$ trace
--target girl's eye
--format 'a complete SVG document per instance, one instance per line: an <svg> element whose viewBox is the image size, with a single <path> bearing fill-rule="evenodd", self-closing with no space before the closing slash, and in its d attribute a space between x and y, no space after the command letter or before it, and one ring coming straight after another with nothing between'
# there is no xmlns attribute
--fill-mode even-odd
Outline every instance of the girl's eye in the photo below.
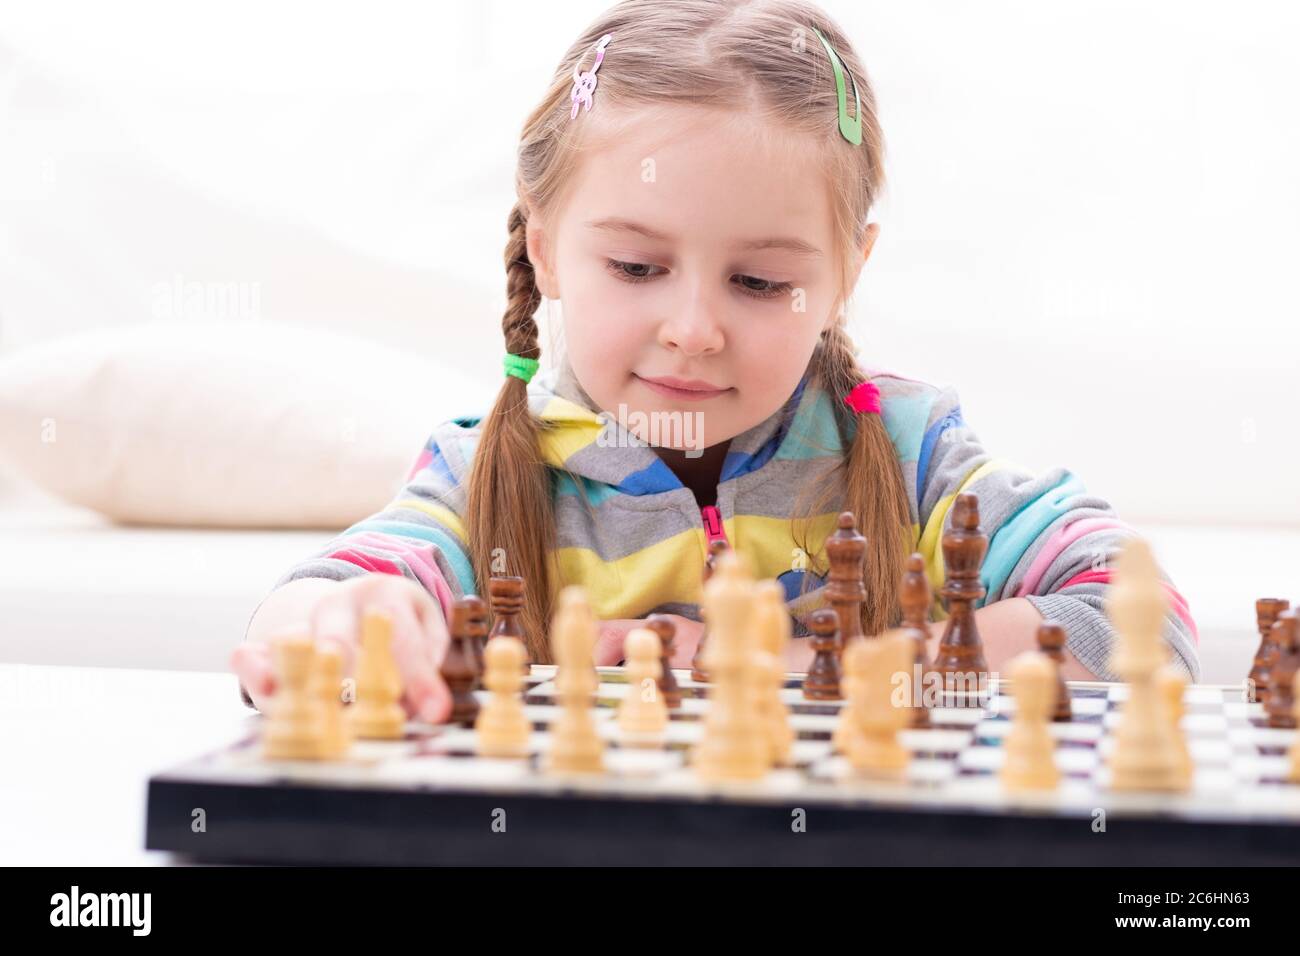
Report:
<svg viewBox="0 0 1300 956"><path fill-rule="evenodd" d="M766 299L784 295L791 291L793 285L788 282L775 282L748 275L737 275L732 277L744 293L755 298ZM644 282L655 277L656 273L649 271L661 268L649 264L607 259L606 267L609 272L621 280L631 283Z"/></svg>
<svg viewBox="0 0 1300 956"><path fill-rule="evenodd" d="M792 289L792 284L788 282L775 282L752 276L739 275L733 278L739 279L741 287L745 290L746 294L759 298L772 298L786 294Z"/></svg>
<svg viewBox="0 0 1300 956"><path fill-rule="evenodd" d="M607 269L619 279L633 283L646 281L654 276L647 271L658 267L643 263L625 262L607 258Z"/></svg>

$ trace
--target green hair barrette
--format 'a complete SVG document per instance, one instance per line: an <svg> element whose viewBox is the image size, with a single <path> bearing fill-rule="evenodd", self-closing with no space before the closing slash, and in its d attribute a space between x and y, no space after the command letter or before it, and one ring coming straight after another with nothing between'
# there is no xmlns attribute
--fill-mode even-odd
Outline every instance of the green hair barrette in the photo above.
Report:
<svg viewBox="0 0 1300 956"><path fill-rule="evenodd" d="M839 127L842 136L850 143L856 146L862 143L861 107L855 80L850 72L849 79L852 84L855 104L854 116L850 118L847 111L847 95L844 77L844 71L838 56L822 33L814 28L816 34L825 48L833 67L838 99Z"/></svg>

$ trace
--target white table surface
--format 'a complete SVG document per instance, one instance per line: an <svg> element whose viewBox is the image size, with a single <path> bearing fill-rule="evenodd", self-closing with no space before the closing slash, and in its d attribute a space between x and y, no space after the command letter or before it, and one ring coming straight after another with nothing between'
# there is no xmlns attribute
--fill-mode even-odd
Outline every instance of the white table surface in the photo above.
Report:
<svg viewBox="0 0 1300 956"><path fill-rule="evenodd" d="M146 786L149 776L224 745L246 733L257 717L240 700L234 675L197 672L0 664L0 865L156 865L171 862L168 854L144 851Z"/></svg>

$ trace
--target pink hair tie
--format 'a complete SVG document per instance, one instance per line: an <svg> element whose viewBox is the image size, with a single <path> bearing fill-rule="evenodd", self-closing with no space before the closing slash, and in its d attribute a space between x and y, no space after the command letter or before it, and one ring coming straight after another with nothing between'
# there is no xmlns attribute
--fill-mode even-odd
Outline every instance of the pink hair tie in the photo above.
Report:
<svg viewBox="0 0 1300 956"><path fill-rule="evenodd" d="M856 386L844 397L844 401L856 412L878 414L882 411L879 388L873 383L869 381L863 381Z"/></svg>

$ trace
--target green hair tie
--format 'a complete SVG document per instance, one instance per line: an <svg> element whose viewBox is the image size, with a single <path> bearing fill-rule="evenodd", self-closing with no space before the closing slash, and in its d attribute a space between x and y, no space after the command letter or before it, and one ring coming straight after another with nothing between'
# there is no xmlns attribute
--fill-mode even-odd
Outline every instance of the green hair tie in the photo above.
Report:
<svg viewBox="0 0 1300 956"><path fill-rule="evenodd" d="M538 360L507 353L504 357L504 366L506 375L518 377L527 384L537 372L540 364Z"/></svg>
<svg viewBox="0 0 1300 956"><path fill-rule="evenodd" d="M827 52L833 68L837 91L840 132L847 141L856 146L861 144L862 138L861 107L856 82L850 73L850 82L852 83L855 103L855 115L851 120L847 112L847 96L843 71L839 58L822 33L814 28L814 30Z"/></svg>

